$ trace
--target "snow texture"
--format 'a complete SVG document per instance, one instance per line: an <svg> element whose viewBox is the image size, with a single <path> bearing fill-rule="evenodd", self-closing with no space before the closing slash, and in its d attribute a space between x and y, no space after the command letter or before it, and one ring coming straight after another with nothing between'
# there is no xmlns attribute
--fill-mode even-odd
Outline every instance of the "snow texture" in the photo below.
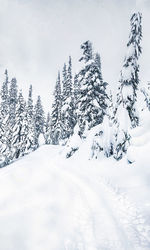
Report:
<svg viewBox="0 0 150 250"><path fill-rule="evenodd" d="M111 158L107 159L103 155L100 160L87 160L88 150L94 131L87 137L86 148L82 139L82 149L69 159L65 159L63 153L63 147L59 146L42 146L38 150L14 163L7 167L0 170L0 204L0 248L6 250L75 250L97 250L101 249L114 250L146 250L150 249L150 198L149 194L150 186L149 182L150 172L149 164L150 160L149 150L150 144L144 140L147 132L146 128L141 125L141 128L132 129L133 144L130 149L130 154L135 162L132 165L127 163L128 157L118 162ZM143 141L137 145L134 141L143 136ZM77 147L81 142L74 138ZM149 127L150 119L146 126ZM136 154L136 162L134 157Z"/></svg>

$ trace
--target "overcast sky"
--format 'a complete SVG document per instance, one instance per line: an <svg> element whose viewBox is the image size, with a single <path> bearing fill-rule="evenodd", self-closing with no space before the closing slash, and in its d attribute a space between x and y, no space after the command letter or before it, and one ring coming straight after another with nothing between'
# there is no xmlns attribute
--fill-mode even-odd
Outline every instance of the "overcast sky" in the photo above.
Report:
<svg viewBox="0 0 150 250"><path fill-rule="evenodd" d="M73 72L77 71L80 66L78 62L80 55L80 44L88 39L92 41L94 49L101 54L103 78L111 84L112 88L117 85L121 68L126 50L126 42L127 44L130 28L130 18L132 13L140 10L143 14L143 39L142 44L143 50L143 54L141 58L141 78L142 82L150 81L150 0L0 0L0 76L2 81L2 74L5 68L7 68L11 77L15 76L18 81L18 85L27 92L30 83L32 83L35 95L41 94L45 106L51 106L51 94L53 90L58 69L62 71L63 63L68 61L68 56L71 55L73 59Z"/></svg>

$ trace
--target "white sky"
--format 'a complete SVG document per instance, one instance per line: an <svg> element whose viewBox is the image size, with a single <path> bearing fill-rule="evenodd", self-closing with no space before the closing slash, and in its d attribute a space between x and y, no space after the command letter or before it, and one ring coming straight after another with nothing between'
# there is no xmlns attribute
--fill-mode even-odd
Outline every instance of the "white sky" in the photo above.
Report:
<svg viewBox="0 0 150 250"><path fill-rule="evenodd" d="M47 109L51 107L51 96L54 86L58 70L62 70L63 63L67 61L70 54L73 59L73 70L77 71L80 66L78 60L80 57L80 44L88 39L92 41L94 49L101 54L103 78L114 88L117 84L125 53L130 29L130 24L129 20L133 11L141 11L143 14L143 40L142 44L143 50L143 54L141 60L141 82L144 83L150 79L150 71L149 67L150 63L150 0L72 0L0 0L0 71L1 83L3 78L2 75L6 67L11 77L15 76L18 81L18 85L27 93L28 88L30 83L32 83L35 96L39 94L41 95L44 105Z"/></svg>

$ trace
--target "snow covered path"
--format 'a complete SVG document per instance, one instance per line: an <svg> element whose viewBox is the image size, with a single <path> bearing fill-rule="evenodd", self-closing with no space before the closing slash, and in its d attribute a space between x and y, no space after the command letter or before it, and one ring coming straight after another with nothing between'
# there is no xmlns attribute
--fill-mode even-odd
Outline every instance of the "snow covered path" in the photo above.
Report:
<svg viewBox="0 0 150 250"><path fill-rule="evenodd" d="M58 160L58 147L44 146L40 149L7 167L0 170L0 249L5 250L104 250L146 250L150 249L150 223L147 223L136 206L130 201L123 187L116 187L115 179L112 173L109 172L110 168L105 167L106 162L81 162L76 159L64 160L61 156ZM106 159L107 163L113 163ZM100 164L104 165L101 168Z"/></svg>

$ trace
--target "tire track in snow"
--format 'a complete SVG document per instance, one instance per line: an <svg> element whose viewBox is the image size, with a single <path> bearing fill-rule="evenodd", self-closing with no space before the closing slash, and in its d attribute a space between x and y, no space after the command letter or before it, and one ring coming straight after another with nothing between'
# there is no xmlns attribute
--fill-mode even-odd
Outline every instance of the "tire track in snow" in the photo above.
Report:
<svg viewBox="0 0 150 250"><path fill-rule="evenodd" d="M149 249L150 243L149 238L150 240L150 229L148 225L146 226L141 214L138 211L128 199L125 195L116 193L108 183L108 182L104 181L104 178L100 177L96 180L94 175L89 178L85 173L81 175L81 168L79 174L75 171L71 172L69 171L70 176L82 186L82 191L86 193L85 189L88 190L90 185L92 188L91 190L87 191L86 195L87 195L89 201L89 193L91 193L90 198L95 197L97 199L97 206L101 210L103 205L107 211L107 217L110 217L110 220L115 227L114 229L117 233L122 244L122 246L115 246L115 249L123 249L129 250L131 249L140 250ZM98 189L101 197L96 197L94 196L98 193ZM107 248L100 248L101 249L114 249L113 247ZM99 202L102 201L102 204ZM94 208L93 211L94 214ZM65 170L66 172L66 167ZM68 172L68 167L67 170Z"/></svg>
<svg viewBox="0 0 150 250"><path fill-rule="evenodd" d="M146 250L150 249L149 234L149 230L139 212L123 193L113 187L107 179L95 174L95 172L91 170L86 173L82 167L75 169L70 167L66 161L64 166L58 162L58 159L56 159L50 155L45 159L45 152L41 155L38 156L38 149L31 157L33 163L35 159L38 163L36 167L36 172L38 172L38 176L36 178L33 168L29 167L30 163L30 156L26 158L27 162L26 170L23 168L25 172L31 171L32 176L34 176L33 181L38 178L40 173L43 173L42 180L40 183L40 187L46 187L50 181L50 178L45 176L49 175L56 178L56 183L54 187L58 188L56 184L60 181L65 183L64 187L71 203L72 203L67 212L71 214L71 221L70 228L72 232L63 238L63 231L61 238L64 245L58 249L65 250L134 250ZM47 220L51 213L52 212L44 209L49 206L49 200L45 201L45 196L40 201L44 204L41 208L43 215L41 224L45 230L45 224ZM16 175L12 169L3 172L2 176L13 174L18 176L18 170L19 172L19 177L22 173L21 166L18 161L17 169L15 166ZM30 201L26 204L22 203L18 209L30 208L32 202ZM37 195L37 205L34 200L33 207L37 208L39 203L39 199ZM43 191L46 196L53 193L49 192L51 185L48 188L48 192ZM36 186L30 186L33 187L33 194L38 191ZM60 212L59 217L61 220L61 216L67 216ZM33 219L37 220L38 216L38 212ZM57 211L56 210L54 214L54 220L57 215ZM43 235L43 239L46 240L45 235ZM32 177L30 181L32 183Z"/></svg>
<svg viewBox="0 0 150 250"><path fill-rule="evenodd" d="M119 249L128 250L135 248L128 243L128 239L124 231L123 231L119 222L112 212L111 207L107 204L106 199L103 194L104 191L102 187L99 193L100 195L99 197L97 194L98 189L94 190L90 186L88 182L87 184L82 175L81 177L63 168L61 165L57 170L59 175L61 169L61 175L66 178L70 181L80 189L80 202L75 203L77 206L75 210L74 216L78 224L84 239L84 247L86 248L80 247L79 249L93 250L98 249L110 249L121 250ZM79 205L81 201L86 204L83 206L86 207L82 210ZM70 248L65 248L68 250L73 250ZM77 249L79 248L72 248Z"/></svg>
<svg viewBox="0 0 150 250"><path fill-rule="evenodd" d="M150 249L150 225L148 225L139 210L129 199L125 193L121 192L118 188L114 187L113 186L110 182L110 181L103 177L104 178L100 177L102 178L99 178L100 183L102 184L107 193L110 193L114 200L113 207L111 208L115 210L117 215L120 220L121 223L124 228L129 239L129 240L133 240L134 244L136 250L146 250Z"/></svg>
<svg viewBox="0 0 150 250"><path fill-rule="evenodd" d="M51 172L60 177L58 178L64 182L69 191L73 186L75 191L74 193L74 197L72 197L72 193L70 193L70 197L72 201L72 211L69 211L71 214L73 224L71 230L73 230L73 232L72 239L67 239L64 244L65 244L65 249L68 250L97 250L95 238L93 225L93 221L91 207L83 189L79 183L78 179L75 177L71 175L63 169L62 170L58 167L51 167Z"/></svg>

